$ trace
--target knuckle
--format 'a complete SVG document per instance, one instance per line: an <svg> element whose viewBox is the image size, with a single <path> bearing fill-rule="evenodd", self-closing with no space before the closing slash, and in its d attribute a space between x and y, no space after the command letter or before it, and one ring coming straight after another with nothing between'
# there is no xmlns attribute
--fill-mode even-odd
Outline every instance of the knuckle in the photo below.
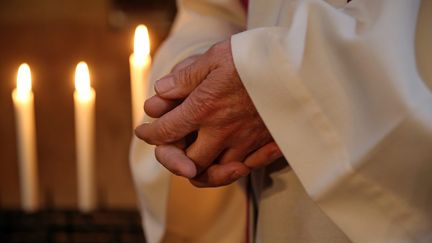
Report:
<svg viewBox="0 0 432 243"><path fill-rule="evenodd" d="M201 90L195 94L197 95L191 96L190 96L188 109L189 109L186 113L191 116L192 120L199 121L203 120L211 115L217 108L217 100L214 94L210 92L200 89Z"/></svg>
<svg viewBox="0 0 432 243"><path fill-rule="evenodd" d="M194 87L196 82L194 78L193 66L191 65L189 65L185 67L178 71L176 75L174 75L175 82L180 85L187 88L190 87Z"/></svg>
<svg viewBox="0 0 432 243"><path fill-rule="evenodd" d="M229 41L223 41L213 45L207 52L207 54L211 57L218 57L223 56L231 52L230 48L228 47L230 46Z"/></svg>
<svg viewBox="0 0 432 243"><path fill-rule="evenodd" d="M208 57L212 57L216 55L217 55L218 49L219 49L218 44L214 44L214 45L210 47L206 54L207 54Z"/></svg>
<svg viewBox="0 0 432 243"><path fill-rule="evenodd" d="M163 124L157 129L156 133L158 138L164 142L170 143L176 140L176 135L175 130L171 128L172 127L167 124Z"/></svg>
<svg viewBox="0 0 432 243"><path fill-rule="evenodd" d="M213 44L208 51L209 54L212 55L219 55L221 51L225 50L224 49L223 44L223 42L218 42L220 43Z"/></svg>
<svg viewBox="0 0 432 243"><path fill-rule="evenodd" d="M172 73L176 73L179 72L190 64L190 63L189 59L186 59L181 62L175 65L172 70Z"/></svg>
<svg viewBox="0 0 432 243"><path fill-rule="evenodd" d="M196 61L199 57L201 55L193 55L188 57L182 61L178 63L172 68L171 72L177 72L186 67L190 65Z"/></svg>
<svg viewBox="0 0 432 243"><path fill-rule="evenodd" d="M197 124L202 120L201 117L200 113L197 109L196 105L192 102L188 105L182 105L178 107L181 120L186 127L193 125L192 123Z"/></svg>

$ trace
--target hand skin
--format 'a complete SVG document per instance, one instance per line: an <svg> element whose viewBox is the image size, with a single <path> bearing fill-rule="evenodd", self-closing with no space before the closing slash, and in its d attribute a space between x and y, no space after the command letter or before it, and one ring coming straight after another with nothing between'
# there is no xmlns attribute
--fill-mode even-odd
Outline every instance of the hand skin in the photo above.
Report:
<svg viewBox="0 0 432 243"><path fill-rule="evenodd" d="M189 178L192 184L201 187L219 186L226 185L248 174L251 170L265 166L283 155L275 143L256 110L243 85L235 68L232 57L230 41L228 40L217 44L208 50L205 54L187 59L176 66L171 73L156 82L155 87L157 95L147 100L144 107L147 114L152 117L159 118L152 123L140 125L136 130L137 136L150 144L157 145L155 152L157 160L168 169L175 174ZM196 139L189 146L185 138L193 133L197 133Z"/></svg>
<svg viewBox="0 0 432 243"><path fill-rule="evenodd" d="M165 99L157 95L155 95L146 101L144 105L144 109L147 115L153 118L158 118L171 110L177 106L181 103L182 99ZM201 55L194 55L187 58L180 62L171 69L170 75L173 75L181 70L194 63Z"/></svg>

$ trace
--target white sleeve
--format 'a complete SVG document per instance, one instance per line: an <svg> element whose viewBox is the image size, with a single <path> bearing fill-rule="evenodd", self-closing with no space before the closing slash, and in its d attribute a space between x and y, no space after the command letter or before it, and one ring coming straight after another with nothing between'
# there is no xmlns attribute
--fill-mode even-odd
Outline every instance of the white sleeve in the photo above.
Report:
<svg viewBox="0 0 432 243"><path fill-rule="evenodd" d="M353 0L343 8L336 8L320 0L291 1L287 9L281 9L277 27L266 27L249 30L232 36L232 49L236 68L257 109L289 163L295 171L309 195L353 242L432 242L432 109L431 76L421 75L432 70L431 64L421 66L417 64L416 52L426 52L432 57L430 43L421 47L416 44L416 36L431 36L432 10L432 1L406 0Z"/></svg>
<svg viewBox="0 0 432 243"><path fill-rule="evenodd" d="M233 35L245 29L245 13L238 0L177 0L178 12L169 36L165 42L161 46L156 54L151 75L150 80L153 81L168 73L174 65L192 55L203 53L214 44L220 41L230 38Z"/></svg>
<svg viewBox="0 0 432 243"><path fill-rule="evenodd" d="M220 41L228 38L232 35L241 31L244 27L245 15L240 4L236 1L228 0L217 1L207 0L180 0L178 3L178 13L172 30L169 37L162 45L155 56L150 78L149 86L147 90L153 92L154 81L164 75L170 72L171 68L180 61L192 55L202 53L214 44ZM166 205L170 182L170 173L155 160L153 147L146 144L133 136L130 152L130 163L134 182L139 201L139 206L142 214L144 231L148 242L153 243L160 242L165 230Z"/></svg>

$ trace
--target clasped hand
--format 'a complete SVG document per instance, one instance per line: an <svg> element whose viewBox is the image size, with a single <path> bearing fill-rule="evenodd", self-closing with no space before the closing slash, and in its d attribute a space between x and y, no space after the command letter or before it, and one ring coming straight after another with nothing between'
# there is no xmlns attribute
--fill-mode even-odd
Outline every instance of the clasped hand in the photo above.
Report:
<svg viewBox="0 0 432 243"><path fill-rule="evenodd" d="M143 108L150 117L159 118L151 123L143 124L136 128L136 135L149 144L156 145L155 154L158 161L174 174L189 178L192 184L199 187L207 187L227 185L246 175L252 170L262 167L270 163L282 155L279 149L259 115L239 77L233 61L230 40L217 43L205 53L198 56L193 56L176 65L170 73L156 82L155 87L156 95L146 100Z"/></svg>

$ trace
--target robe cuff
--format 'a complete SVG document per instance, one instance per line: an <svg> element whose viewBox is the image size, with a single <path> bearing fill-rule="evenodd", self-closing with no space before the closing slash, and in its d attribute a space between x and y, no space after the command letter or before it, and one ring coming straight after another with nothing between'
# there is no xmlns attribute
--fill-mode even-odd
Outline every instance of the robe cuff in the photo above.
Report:
<svg viewBox="0 0 432 243"><path fill-rule="evenodd" d="M343 177L352 172L345 148L339 135L297 73L295 61L297 56L295 51L289 56L280 44L280 38L283 34L283 28L273 27L275 28L260 28L240 33L232 36L231 41L233 57L236 68L243 83L257 110L287 160L300 179L307 192L314 200L318 200L333 188Z"/></svg>

